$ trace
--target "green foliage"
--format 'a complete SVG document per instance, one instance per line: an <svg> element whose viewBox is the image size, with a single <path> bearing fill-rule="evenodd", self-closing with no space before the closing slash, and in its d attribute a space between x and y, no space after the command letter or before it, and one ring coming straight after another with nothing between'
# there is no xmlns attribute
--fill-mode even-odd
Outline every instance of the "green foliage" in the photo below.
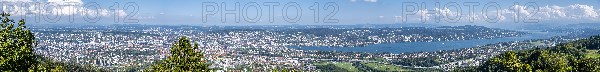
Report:
<svg viewBox="0 0 600 72"><path fill-rule="evenodd" d="M578 42L580 43L580 44L587 49L600 49L600 41L599 43L600 39L600 36L593 36L589 38Z"/></svg>
<svg viewBox="0 0 600 72"><path fill-rule="evenodd" d="M76 63L66 62L61 62L52 60L48 58L37 55L36 56L36 60L38 64L34 65L34 67L30 68L29 71L38 72L50 71L51 72L61 72L65 71L82 72L108 72L108 70L103 69L95 67L91 65L81 65Z"/></svg>
<svg viewBox="0 0 600 72"><path fill-rule="evenodd" d="M34 65L33 66L29 71L50 71L54 72L65 71L64 69L65 69L62 63L55 62L51 61L46 61L46 59L42 57L37 56L41 59L37 59L36 61L38 61L38 64Z"/></svg>
<svg viewBox="0 0 600 72"><path fill-rule="evenodd" d="M525 50L516 52L510 51L504 53L496 57L490 59L485 63L478 68L481 71L502 71L515 72L534 71L549 72L547 71L556 72L596 72L600 71L600 58L595 57L591 57L588 55L597 55L594 52L600 44L600 36L592 36L592 37L562 44L557 46L544 49Z"/></svg>
<svg viewBox="0 0 600 72"><path fill-rule="evenodd" d="M168 72L177 71L177 72L184 71L203 72L210 71L209 67L208 69L208 64L205 63L207 62L201 58L203 58L203 54L201 51L197 51L194 49L198 49L198 45L196 44L192 45L190 44L190 40L185 37L181 37L177 42L173 43L171 49L170 47L171 55L165 60L161 61L157 64L150 67L151 68L146 70L151 71L157 71L164 72L164 71Z"/></svg>
<svg viewBox="0 0 600 72"><path fill-rule="evenodd" d="M412 71L416 71L414 70L420 71L431 72L435 72L438 70L423 68L420 69L414 68L409 69L404 67L394 65L378 63L376 62L356 62L352 65L354 66L361 71L372 72L397 72Z"/></svg>
<svg viewBox="0 0 600 72"><path fill-rule="evenodd" d="M289 70L291 69L274 69L270 72L301 72L301 71L293 69Z"/></svg>
<svg viewBox="0 0 600 72"><path fill-rule="evenodd" d="M577 66L575 66L579 69L576 71L585 72L600 72L600 59L596 58L596 59L589 58L585 58L583 59L582 59L577 62Z"/></svg>
<svg viewBox="0 0 600 72"><path fill-rule="evenodd" d="M0 24L0 71L13 71L22 72L26 71L35 72L44 72L48 71L52 72L73 71L80 71L84 72L97 71L103 71L103 70L91 66L85 67L79 65L75 65L71 63L65 63L54 61L38 55L34 54L34 47L36 43L34 34L25 26L25 20L22 19L18 21L16 27L14 20L7 18L11 15L7 13L0 13L1 16L0 21L2 21Z"/></svg>
<svg viewBox="0 0 600 72"><path fill-rule="evenodd" d="M529 64L523 63L518 59L518 57L515 52L510 51L505 53L497 57L491 59L485 64L490 66L482 67L485 70L493 71L495 72L500 71L517 72L524 72L531 71L532 69L532 68Z"/></svg>
<svg viewBox="0 0 600 72"><path fill-rule="evenodd" d="M316 68L320 70L321 71L325 71L340 72L349 72L349 70L343 68L335 65L335 64L327 62L322 62L324 63L315 63Z"/></svg>
<svg viewBox="0 0 600 72"><path fill-rule="evenodd" d="M26 28L25 23L23 19L18 22L16 27L14 26L15 24L14 20L7 18L11 15L7 13L1 13L2 18L0 20L2 21L0 25L0 70L7 71L25 71L33 66L38 63L35 60L34 52L33 47L34 49L35 38L32 32Z"/></svg>

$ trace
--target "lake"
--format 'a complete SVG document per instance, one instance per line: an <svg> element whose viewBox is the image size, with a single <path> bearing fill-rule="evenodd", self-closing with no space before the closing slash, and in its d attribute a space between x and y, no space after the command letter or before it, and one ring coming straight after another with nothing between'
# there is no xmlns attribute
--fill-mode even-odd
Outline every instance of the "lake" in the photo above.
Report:
<svg viewBox="0 0 600 72"><path fill-rule="evenodd" d="M415 42L393 43L389 43L369 45L361 47L331 47L309 46L289 46L289 48L294 48L302 50L310 50L331 51L354 52L384 52L397 53L414 52L429 51L448 50L474 47L483 45L496 43L500 42L519 41L534 39L546 39L555 36L565 35L563 34L565 33L546 32L534 31L525 31L523 32L528 32L532 34L530 34L518 37L510 37L490 39L480 39L464 40L450 41L428 42Z"/></svg>

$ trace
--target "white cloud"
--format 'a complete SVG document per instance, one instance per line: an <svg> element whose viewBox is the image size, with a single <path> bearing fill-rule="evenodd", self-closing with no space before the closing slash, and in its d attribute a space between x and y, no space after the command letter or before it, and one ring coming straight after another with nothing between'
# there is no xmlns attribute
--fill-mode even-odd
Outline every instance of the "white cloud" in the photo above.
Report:
<svg viewBox="0 0 600 72"><path fill-rule="evenodd" d="M520 12L518 13L522 14L518 16L521 18L530 17L537 18L541 20L566 20L570 19L581 20L581 19L592 20L596 19L600 16L598 13L598 9L594 9L593 6L577 4L572 4L574 5L564 6L558 6L554 5L550 6L543 6L538 8L540 9L536 12L532 10L528 10L523 6L516 5L511 7L514 9L520 10ZM514 19L515 13L516 15L515 10L505 9L503 10L503 14L504 16L508 16Z"/></svg>
<svg viewBox="0 0 600 72"><path fill-rule="evenodd" d="M84 15L93 16L113 16L113 14L117 14L115 15L118 16L122 17L127 15L127 13L123 10L117 10L97 9L93 9L85 8L84 6L84 2L80 0L49 0L46 2L36 2L29 0L1 0L5 3L11 3L18 4L12 6L2 5L2 11L8 12L14 15L24 15L28 13L38 14L45 15L63 15L61 16L73 15L86 16Z"/></svg>
<svg viewBox="0 0 600 72"><path fill-rule="evenodd" d="M496 19L496 18L500 21L512 21L515 17L519 17L522 20L526 18L531 19L537 19L541 21L539 22L546 21L585 21L587 20L600 21L600 9L595 9L593 6L589 5L575 4L571 4L573 5L563 6L552 5L542 6L538 7L538 11L534 11L530 6L528 10L525 6L519 5L514 5L508 8L497 10L488 11L486 16L483 12L476 12L472 15L468 15L468 11L457 12L447 8L439 9L441 8L435 8L432 10L425 10L427 9L417 11L416 15L413 15L406 17L412 20L413 23L416 20L421 20L426 19L430 24L435 16L439 16L442 22L448 22L447 19L452 18L456 18L456 16L460 16L459 22L469 22L470 18L474 19L474 22L486 22L485 18L486 19ZM495 18L489 18L491 17L497 17Z"/></svg>
<svg viewBox="0 0 600 72"><path fill-rule="evenodd" d="M51 3L63 4L70 3L82 4L84 3L80 0L49 0L46 2Z"/></svg>
<svg viewBox="0 0 600 72"><path fill-rule="evenodd" d="M30 0L0 0L0 2L33 2Z"/></svg>
<svg viewBox="0 0 600 72"><path fill-rule="evenodd" d="M488 14L481 13L481 17L484 17L481 19L489 19L490 22L494 22L501 21L505 20L506 18L503 14L503 10L498 10L500 11L493 11L485 12ZM490 16L492 17L487 17ZM498 21L495 21L496 20Z"/></svg>
<svg viewBox="0 0 600 72"><path fill-rule="evenodd" d="M377 0L363 0L366 2L377 2Z"/></svg>
<svg viewBox="0 0 600 72"><path fill-rule="evenodd" d="M416 13L420 20L426 20L426 21L430 20L430 17L428 17L432 15L428 14L429 12L426 10L418 10L420 11L416 11L418 12Z"/></svg>
<svg viewBox="0 0 600 72"><path fill-rule="evenodd" d="M566 17L566 14L563 9L565 8L559 6L553 5L555 6L548 6L540 7L539 14L541 16L544 18L549 19L554 19L559 18Z"/></svg>
<svg viewBox="0 0 600 72"><path fill-rule="evenodd" d="M593 6L586 5L574 4L576 5L571 5L567 7L568 13L569 14L575 14L573 15L572 16L572 17L585 18L597 18L599 16L597 12L594 10ZM582 14L584 15L581 15Z"/></svg>

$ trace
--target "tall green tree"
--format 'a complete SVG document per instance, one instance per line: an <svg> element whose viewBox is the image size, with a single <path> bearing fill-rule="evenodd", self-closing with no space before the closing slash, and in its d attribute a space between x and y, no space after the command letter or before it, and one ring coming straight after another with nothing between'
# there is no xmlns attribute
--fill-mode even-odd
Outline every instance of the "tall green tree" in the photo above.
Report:
<svg viewBox="0 0 600 72"><path fill-rule="evenodd" d="M7 18L11 15L7 13L1 13L0 15L2 16L0 20L1 20L0 27L0 70L3 71L26 71L37 63L35 59L34 52L33 47L34 49L35 39L34 35L25 25L25 21L22 19L18 21L17 26L13 26L15 25L15 21L11 19Z"/></svg>
<svg viewBox="0 0 600 72"><path fill-rule="evenodd" d="M183 36L185 37L181 37L178 41L173 43L171 48L170 49L171 55L165 60L163 60L156 64L150 67L149 71L162 71L160 72L167 71L167 72L178 71L176 72L184 71L203 72L210 71L209 67L208 69L208 64L206 64L206 60L203 59L203 52L195 50L199 48L196 42L193 46L190 41L187 37Z"/></svg>
<svg viewBox="0 0 600 72"><path fill-rule="evenodd" d="M482 67L482 70L493 72L503 71L514 72L527 72L532 71L532 67L529 64L523 63L520 61L516 53L512 51L509 51L491 59L486 63L483 65L486 67Z"/></svg>

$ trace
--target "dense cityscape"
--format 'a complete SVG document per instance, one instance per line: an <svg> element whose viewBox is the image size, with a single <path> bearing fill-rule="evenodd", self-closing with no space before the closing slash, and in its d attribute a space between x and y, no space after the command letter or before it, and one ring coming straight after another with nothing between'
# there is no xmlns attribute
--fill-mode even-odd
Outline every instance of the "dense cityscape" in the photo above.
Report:
<svg viewBox="0 0 600 72"><path fill-rule="evenodd" d="M535 47L548 47L558 43L574 40L577 37L555 37L548 39L504 42L469 48L463 48L455 50L446 50L402 53L398 54L392 53L346 52L306 50L288 47L292 46L314 46L337 47L347 47L366 46L374 44L412 42L428 42L499 38L523 36L530 33L469 25L461 26L419 27L362 28L328 27L292 26L281 26L280 28L270 29L218 26L171 26L149 25L87 25L81 26L73 25L71 26L33 26L32 31L36 34L39 43L34 51L44 56L52 58L58 61L74 63L115 70L131 67L136 67L140 70L156 61L163 59L169 55L169 47L178 37L187 36L200 47L199 51L203 51L211 68L226 70L237 70L241 71L258 70L266 70L278 68L309 70L324 70L317 63L342 63L355 64L371 63L391 65L409 70L427 69L436 70L449 70L458 67L478 66L486 59L506 51L528 49Z"/></svg>
<svg viewBox="0 0 600 72"><path fill-rule="evenodd" d="M567 1L549 0L540 1L520 0L508 1L486 0L453 0L449 1L431 0L179 0L175 1L155 0L0 0L0 72L600 72L600 7L600 0L571 0Z"/></svg>

